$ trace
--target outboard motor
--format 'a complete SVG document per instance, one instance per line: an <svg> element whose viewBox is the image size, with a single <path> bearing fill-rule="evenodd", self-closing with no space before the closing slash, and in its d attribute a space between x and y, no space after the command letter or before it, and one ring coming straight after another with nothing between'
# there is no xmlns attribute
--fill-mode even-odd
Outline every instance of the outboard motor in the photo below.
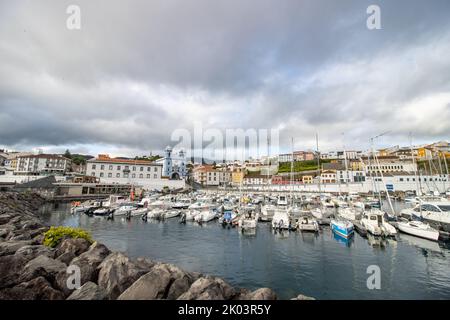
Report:
<svg viewBox="0 0 450 320"><path fill-rule="evenodd" d="M147 222L148 218L147 213L144 213L141 217L141 219L145 222Z"/></svg>
<svg viewBox="0 0 450 320"><path fill-rule="evenodd" d="M128 211L126 214L126 220L128 220L128 222L131 218L131 211Z"/></svg>
<svg viewBox="0 0 450 320"><path fill-rule="evenodd" d="M186 215L187 214L183 213L180 218L180 219L179 223L184 224L186 223Z"/></svg>
<svg viewBox="0 0 450 320"><path fill-rule="evenodd" d="M281 230L283 225L283 220L281 219L278 224L278 229Z"/></svg>

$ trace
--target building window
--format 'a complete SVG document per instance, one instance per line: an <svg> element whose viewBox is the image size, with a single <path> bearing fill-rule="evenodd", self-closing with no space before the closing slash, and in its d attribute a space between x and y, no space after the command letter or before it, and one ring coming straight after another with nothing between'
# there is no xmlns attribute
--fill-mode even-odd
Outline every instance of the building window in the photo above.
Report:
<svg viewBox="0 0 450 320"><path fill-rule="evenodd" d="M124 176L122 177L127 178L129 177L129 174L128 173L124 173Z"/></svg>
<svg viewBox="0 0 450 320"><path fill-rule="evenodd" d="M140 168L141 173L144 169L143 167L140 167Z"/></svg>
<svg viewBox="0 0 450 320"><path fill-rule="evenodd" d="M134 172L132 175L132 178L136 178L136 174Z"/></svg>
<svg viewBox="0 0 450 320"><path fill-rule="evenodd" d="M154 174L154 179L157 179L157 174Z"/></svg>
<svg viewBox="0 0 450 320"><path fill-rule="evenodd" d="M150 179L151 175L149 174L147 174L147 178Z"/></svg>
<svg viewBox="0 0 450 320"><path fill-rule="evenodd" d="M132 171L136 171L136 167L134 165L132 168Z"/></svg>
<svg viewBox="0 0 450 320"><path fill-rule="evenodd" d="M94 170L96 169L96 165L94 163L92 166L93 171Z"/></svg>
<svg viewBox="0 0 450 320"><path fill-rule="evenodd" d="M100 177L103 177L104 175L104 173L102 171L100 174Z"/></svg>
<svg viewBox="0 0 450 320"><path fill-rule="evenodd" d="M121 170L121 166L117 166L117 170Z"/></svg>
<svg viewBox="0 0 450 320"><path fill-rule="evenodd" d="M113 170L113 165L109 165L109 170Z"/></svg>
<svg viewBox="0 0 450 320"><path fill-rule="evenodd" d="M112 177L112 173L108 173L108 177L111 178Z"/></svg>
<svg viewBox="0 0 450 320"><path fill-rule="evenodd" d="M117 173L116 176L118 178L120 178L120 173Z"/></svg>
<svg viewBox="0 0 450 320"><path fill-rule="evenodd" d="M95 172L93 172L92 171L91 176L95 176Z"/></svg>
<svg viewBox="0 0 450 320"><path fill-rule="evenodd" d="M143 178L143 174L139 174L139 178L142 179Z"/></svg>
<svg viewBox="0 0 450 320"><path fill-rule="evenodd" d="M154 167L154 172L157 172L158 171L157 168L158 167Z"/></svg>
<svg viewBox="0 0 450 320"><path fill-rule="evenodd" d="M129 166L125 166L125 168L124 166L125 170L129 170Z"/></svg>
<svg viewBox="0 0 450 320"><path fill-rule="evenodd" d="M147 167L147 171L150 172L151 168L152 167Z"/></svg>
<svg viewBox="0 0 450 320"><path fill-rule="evenodd" d="M100 169L103 170L104 170L104 165L101 165Z"/></svg>

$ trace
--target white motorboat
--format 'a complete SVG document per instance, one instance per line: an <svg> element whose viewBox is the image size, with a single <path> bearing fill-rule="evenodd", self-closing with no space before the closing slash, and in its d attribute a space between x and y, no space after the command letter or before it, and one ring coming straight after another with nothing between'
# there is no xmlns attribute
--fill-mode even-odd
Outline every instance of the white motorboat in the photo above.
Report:
<svg viewBox="0 0 450 320"><path fill-rule="evenodd" d="M209 209L214 207L214 204L213 204L209 202L201 201L197 201L188 206L188 209L193 210L204 210Z"/></svg>
<svg viewBox="0 0 450 320"><path fill-rule="evenodd" d="M287 211L288 210L279 208L280 209L276 209L272 219L272 224L271 224L273 229L290 229L290 225L289 216Z"/></svg>
<svg viewBox="0 0 450 320"><path fill-rule="evenodd" d="M174 209L172 210L166 211L162 213L161 212L160 218L162 219L166 219L173 218L179 216L182 212L182 211L178 209Z"/></svg>
<svg viewBox="0 0 450 320"><path fill-rule="evenodd" d="M113 212L114 216L126 215L130 213L137 208L133 205L123 205L121 206L120 206Z"/></svg>
<svg viewBox="0 0 450 320"><path fill-rule="evenodd" d="M257 213L253 213L249 212L251 213L246 213L242 215L238 221L238 226L243 229L254 229L257 227L257 223L259 219L259 214Z"/></svg>
<svg viewBox="0 0 450 320"><path fill-rule="evenodd" d="M147 213L149 210L148 208L144 207L139 207L141 208L137 208L133 210L131 210L130 214L132 217L137 216L142 216L142 215Z"/></svg>
<svg viewBox="0 0 450 320"><path fill-rule="evenodd" d="M194 217L194 221L199 222L197 223L202 223L211 221L217 218L218 217L218 213L216 209L207 209L209 210L204 210L202 211Z"/></svg>
<svg viewBox="0 0 450 320"><path fill-rule="evenodd" d="M94 208L98 208L102 206L102 202L100 201L94 201L90 200L82 203L78 202L73 202L71 205L71 209L70 209L72 214L83 213L90 209Z"/></svg>
<svg viewBox="0 0 450 320"><path fill-rule="evenodd" d="M180 199L173 204L172 207L174 209L186 209L192 204L192 200L189 198L182 198L184 199Z"/></svg>
<svg viewBox="0 0 450 320"><path fill-rule="evenodd" d="M372 210L365 211L361 220L361 225L371 234L375 236L395 236L397 233L395 227L390 224L384 218L384 212L380 210L376 209L370 209Z"/></svg>
<svg viewBox="0 0 450 320"><path fill-rule="evenodd" d="M277 207L273 205L265 205L261 207L261 209L260 220L265 222L270 221L272 221L273 218L276 210L277 210Z"/></svg>
<svg viewBox="0 0 450 320"><path fill-rule="evenodd" d="M161 216L165 211L164 209L160 208L154 208L156 209L152 209L147 213L147 217L151 219L159 219Z"/></svg>
<svg viewBox="0 0 450 320"><path fill-rule="evenodd" d="M430 240L437 241L439 237L439 231L433 228L429 224L419 221L397 221L397 226L400 231L417 237L424 238Z"/></svg>
<svg viewBox="0 0 450 320"><path fill-rule="evenodd" d="M301 231L318 232L319 230L319 225L317 221L314 218L304 217L300 219L299 219L297 223L297 229Z"/></svg>
<svg viewBox="0 0 450 320"><path fill-rule="evenodd" d="M279 197L278 195L277 204L279 206L287 206L288 203L287 198L285 195L280 195Z"/></svg>
<svg viewBox="0 0 450 320"><path fill-rule="evenodd" d="M354 221L357 220L360 215L361 214L354 209L355 208L347 207L343 207L345 208L340 207L339 209L338 207L338 216L339 216L343 219L350 221Z"/></svg>
<svg viewBox="0 0 450 320"><path fill-rule="evenodd" d="M324 218L324 214L322 209L320 208L314 208L310 210L310 212L314 218L319 219L319 220Z"/></svg>
<svg viewBox="0 0 450 320"><path fill-rule="evenodd" d="M409 218L418 218L419 220L423 220L428 223L433 227L437 229L442 229L448 232L450 231L450 201L439 201L427 202L423 201L419 204L418 204L413 208L409 208L401 210L401 216Z"/></svg>
<svg viewBox="0 0 450 320"><path fill-rule="evenodd" d="M196 216L201 213L201 210L195 209L188 209L184 214L185 221L194 221Z"/></svg>

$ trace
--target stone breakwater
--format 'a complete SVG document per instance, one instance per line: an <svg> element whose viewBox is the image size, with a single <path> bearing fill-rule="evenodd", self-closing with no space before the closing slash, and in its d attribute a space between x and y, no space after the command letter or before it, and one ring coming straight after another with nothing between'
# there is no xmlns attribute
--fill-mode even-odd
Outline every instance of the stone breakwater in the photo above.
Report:
<svg viewBox="0 0 450 320"><path fill-rule="evenodd" d="M42 245L44 232L48 230L36 213L45 200L36 194L7 192L0 194L0 299L51 300L137 300L141 299L218 300L277 300L275 292L268 288L261 288L253 291L233 287L220 278L193 272L187 272L174 265L155 261L145 258L131 259L119 252L112 252L104 245L97 242L91 243L84 239L65 239L55 249ZM80 287L71 289L72 268L78 269ZM302 294L292 300L312 299Z"/></svg>

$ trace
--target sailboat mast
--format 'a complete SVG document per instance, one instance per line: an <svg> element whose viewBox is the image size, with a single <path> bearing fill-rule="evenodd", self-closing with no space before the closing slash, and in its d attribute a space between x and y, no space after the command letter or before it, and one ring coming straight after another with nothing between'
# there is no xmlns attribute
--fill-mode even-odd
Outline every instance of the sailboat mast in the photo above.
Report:
<svg viewBox="0 0 450 320"><path fill-rule="evenodd" d="M345 146L345 142L343 142L344 163L345 165L345 178L347 190L347 192L349 192L348 179L348 168L347 155ZM344 133L342 133L342 134L344 138Z"/></svg>
<svg viewBox="0 0 450 320"><path fill-rule="evenodd" d="M420 184L417 174L417 166L415 161L415 157L413 151L412 138L412 134L410 131L410 147L411 157L413 165L415 177L416 187L416 195L421 197Z"/></svg>
<svg viewBox="0 0 450 320"><path fill-rule="evenodd" d="M318 140L318 133L316 133L316 140L317 160L318 182L319 180L318 185L319 196L320 196L321 190L321 176L320 159L319 143Z"/></svg>
<svg viewBox="0 0 450 320"><path fill-rule="evenodd" d="M385 183L384 178L380 165L378 158L374 152L374 158L379 171L383 186L386 193L386 197L387 197L390 208L393 215L395 216L395 212L391 201L390 196ZM373 142L373 137L372 140L372 151L374 151ZM381 198L381 193L380 196Z"/></svg>
<svg viewBox="0 0 450 320"><path fill-rule="evenodd" d="M293 202L293 195L292 197L293 187L293 168L294 154L293 147L294 141L292 136L291 139L291 162L290 179L290 190L291 206Z"/></svg>

